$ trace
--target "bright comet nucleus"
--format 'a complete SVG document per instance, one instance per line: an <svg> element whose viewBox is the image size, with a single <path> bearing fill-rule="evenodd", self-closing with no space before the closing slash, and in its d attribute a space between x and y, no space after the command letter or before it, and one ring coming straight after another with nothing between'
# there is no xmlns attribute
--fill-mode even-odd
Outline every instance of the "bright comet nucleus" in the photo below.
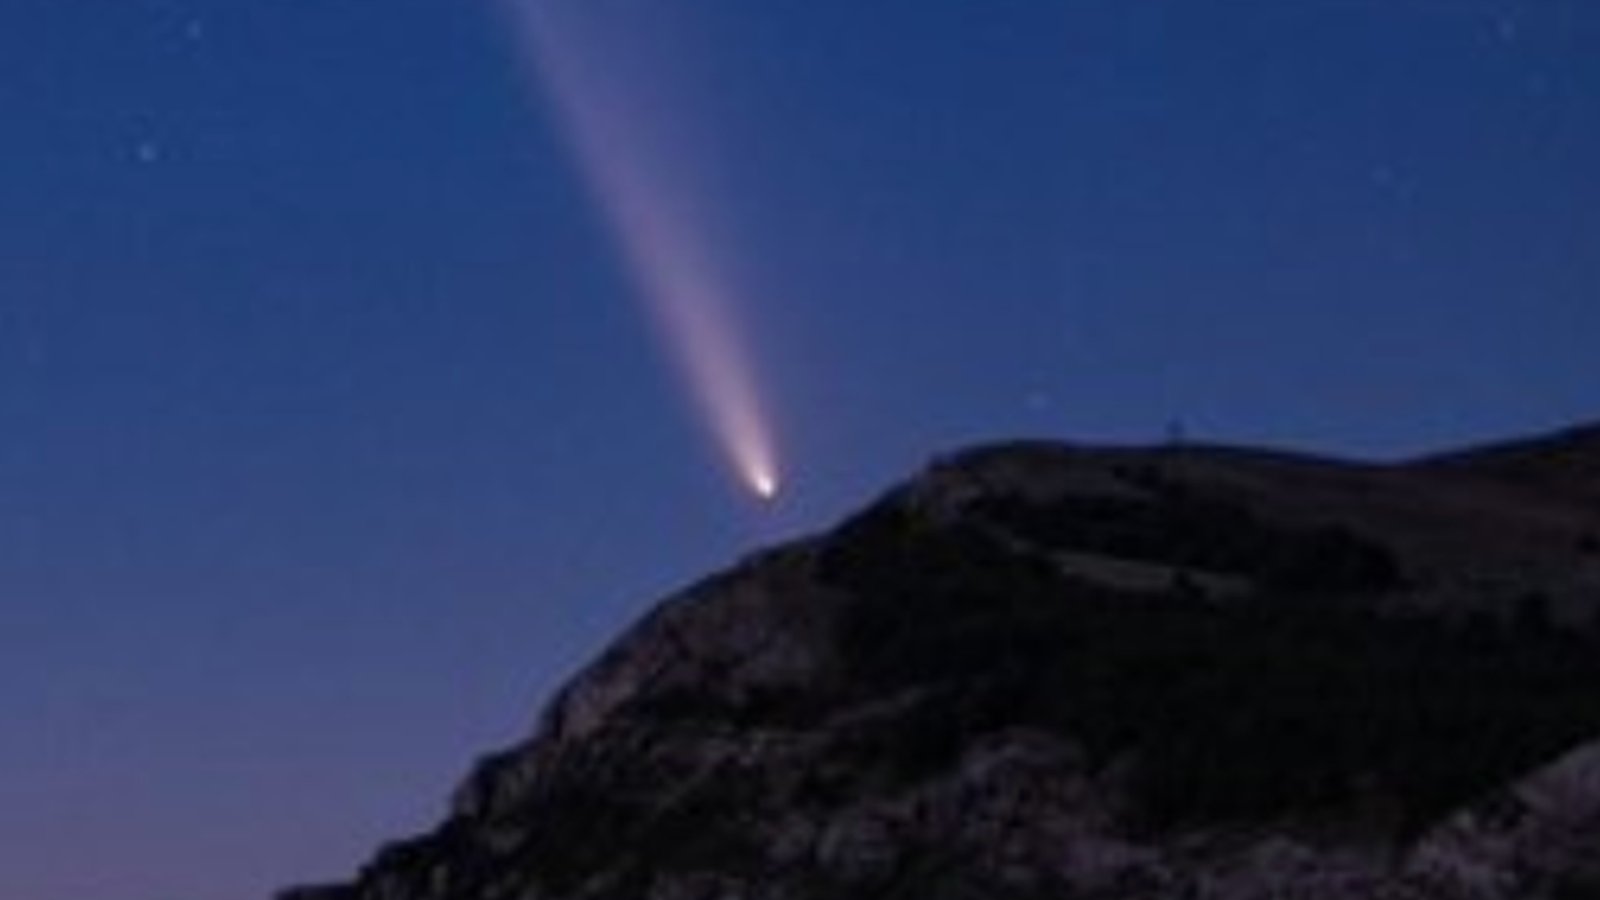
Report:
<svg viewBox="0 0 1600 900"><path fill-rule="evenodd" d="M650 79L627 75L626 55L596 38L597 17L616 16L618 7L563 0L505 0L530 67L558 116L561 131L622 252L636 292L644 301L714 437L747 489L763 500L775 498L781 484L775 443L727 294L727 281L709 255L703 210L706 199L687 187L695 170L676 135L683 117L657 94L659 72Z"/></svg>
<svg viewBox="0 0 1600 900"><path fill-rule="evenodd" d="M766 472L757 472L750 477L750 486L761 499L769 501L775 499L778 492L779 486L775 476Z"/></svg>

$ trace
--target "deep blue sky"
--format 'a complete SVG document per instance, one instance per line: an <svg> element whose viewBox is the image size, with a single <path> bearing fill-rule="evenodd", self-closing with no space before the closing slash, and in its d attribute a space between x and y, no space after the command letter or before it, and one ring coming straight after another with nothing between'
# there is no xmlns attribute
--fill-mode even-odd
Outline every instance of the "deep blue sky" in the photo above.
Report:
<svg viewBox="0 0 1600 900"><path fill-rule="evenodd" d="M602 14L577 51L614 62L645 104L676 97L668 118L691 143L781 441L789 493L771 510L741 496L674 378L509 28L488 1L203 3L198 0L6 0L0 7L0 817L0 896L38 900L249 900L286 881L347 873L377 841L430 823L472 756L521 735L556 682L665 591L768 540L823 525L939 450L988 437L1156 439L1174 418L1196 435L1385 456L1597 416L1600 396L1600 3L1574 0L590 0Z"/></svg>

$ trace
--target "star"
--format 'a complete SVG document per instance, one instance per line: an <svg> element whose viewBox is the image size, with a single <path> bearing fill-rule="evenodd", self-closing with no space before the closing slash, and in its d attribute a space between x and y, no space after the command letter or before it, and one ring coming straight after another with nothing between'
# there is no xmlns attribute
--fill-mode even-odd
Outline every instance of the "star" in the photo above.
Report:
<svg viewBox="0 0 1600 900"><path fill-rule="evenodd" d="M24 365L30 367L36 367L45 363L47 358L47 350L45 342L42 336L36 333L29 332L25 334L22 343L21 354Z"/></svg>
<svg viewBox="0 0 1600 900"><path fill-rule="evenodd" d="M152 165L160 161L162 154L162 148L158 143L152 140L144 140L137 143L133 149L133 157L136 162L142 165Z"/></svg>
<svg viewBox="0 0 1600 900"><path fill-rule="evenodd" d="M1410 201L1417 192L1418 185L1415 177L1391 164L1381 163L1369 170L1368 178L1373 188L1381 194L1397 201Z"/></svg>
<svg viewBox="0 0 1600 900"><path fill-rule="evenodd" d="M1495 36L1500 42L1508 44L1515 43L1519 37L1520 31L1519 24L1513 15L1505 15L1498 18L1495 23Z"/></svg>

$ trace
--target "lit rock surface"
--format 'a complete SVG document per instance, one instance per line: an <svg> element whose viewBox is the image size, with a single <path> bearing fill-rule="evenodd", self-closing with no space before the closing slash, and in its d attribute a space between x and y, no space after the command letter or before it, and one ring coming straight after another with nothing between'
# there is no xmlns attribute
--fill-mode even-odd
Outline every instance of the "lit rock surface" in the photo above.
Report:
<svg viewBox="0 0 1600 900"><path fill-rule="evenodd" d="M1600 436L1592 430L1401 465L1377 467L1225 447L1098 450L1029 443L973 451L941 462L831 533L753 558L663 603L560 693L529 740L479 763L434 832L382 849L349 884L286 891L291 900L732 900L1046 898L1570 900L1600 897L1600 514L1594 503Z"/></svg>

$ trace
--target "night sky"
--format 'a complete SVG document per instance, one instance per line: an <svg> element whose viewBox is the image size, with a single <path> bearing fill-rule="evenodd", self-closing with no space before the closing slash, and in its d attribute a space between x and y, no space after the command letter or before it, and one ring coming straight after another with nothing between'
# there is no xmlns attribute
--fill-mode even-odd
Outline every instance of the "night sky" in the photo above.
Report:
<svg viewBox="0 0 1600 900"><path fill-rule="evenodd" d="M935 454L972 441L1022 436L1157 441L1175 420L1192 436L1385 457L1600 415L1600 2L1573 0L552 0L549 20L488 0L2 0L0 21L0 896L29 900L258 900L285 882L345 875L379 842L431 824L473 757L525 734L549 690L662 594L761 545L829 523ZM742 481L660 313L659 272L676 264L705 277L781 467L781 494L765 504ZM667 242L634 242L644 219Z"/></svg>

